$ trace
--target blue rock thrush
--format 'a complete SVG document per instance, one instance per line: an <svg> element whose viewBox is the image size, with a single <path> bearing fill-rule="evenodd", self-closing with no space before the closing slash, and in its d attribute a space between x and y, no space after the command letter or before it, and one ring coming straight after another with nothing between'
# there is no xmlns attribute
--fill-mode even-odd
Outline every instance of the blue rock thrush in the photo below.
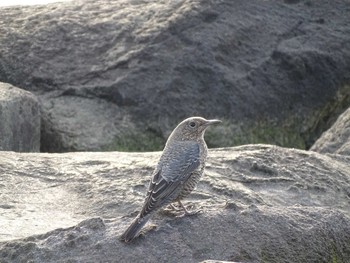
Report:
<svg viewBox="0 0 350 263"><path fill-rule="evenodd" d="M220 123L222 121L216 120L209 120L199 117L191 117L181 122L174 130L169 137L167 141L164 149L157 166L154 171L144 203L142 208L138 215L120 238L123 241L128 242L134 239L139 233L141 229L152 215L159 209L173 202L178 202L186 215L196 213L187 210L180 201L185 197L194 189L204 171L205 163L207 156L207 146L204 140L204 135L206 128L212 124Z"/></svg>

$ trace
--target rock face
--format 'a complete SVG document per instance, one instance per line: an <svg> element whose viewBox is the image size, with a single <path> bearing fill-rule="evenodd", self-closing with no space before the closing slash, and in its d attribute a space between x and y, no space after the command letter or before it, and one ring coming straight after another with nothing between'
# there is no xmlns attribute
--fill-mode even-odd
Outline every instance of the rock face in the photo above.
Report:
<svg viewBox="0 0 350 263"><path fill-rule="evenodd" d="M286 146L308 148L341 112L349 106L350 38L350 25L349 7L346 1L339 0L331 1L244 1L221 0L195 1L191 0L150 2L125 0L109 1L103 0L99 1L85 0L41 6L2 8L0 20L0 79L34 92L40 96L43 106L42 151L113 150L147 150L160 149L166 137L178 122L187 117L196 115L227 120L222 125L208 134L209 146L224 146L248 143L268 142Z"/></svg>
<svg viewBox="0 0 350 263"><path fill-rule="evenodd" d="M201 207L202 213L189 217L176 217L169 212L161 211L150 221L158 227L149 228L145 235L128 244L118 241L118 237L128 225L141 206L151 174L159 156L159 152L149 153L81 153L49 154L0 152L0 166L2 194L0 220L2 226L0 232L0 262L141 262L198 262L206 260L216 260L242 262L346 262L350 257L350 156L323 154L266 145L248 145L240 147L211 150L205 174L194 192L185 203Z"/></svg>
<svg viewBox="0 0 350 263"><path fill-rule="evenodd" d="M19 89L9 84L0 82L0 150L5 151L30 152L38 152L40 148L40 109L38 100L34 95L27 91Z"/></svg>
<svg viewBox="0 0 350 263"><path fill-rule="evenodd" d="M350 108L339 116L338 120L335 123L330 129L323 133L321 137L317 140L310 150L322 153L333 153L349 155L350 157Z"/></svg>

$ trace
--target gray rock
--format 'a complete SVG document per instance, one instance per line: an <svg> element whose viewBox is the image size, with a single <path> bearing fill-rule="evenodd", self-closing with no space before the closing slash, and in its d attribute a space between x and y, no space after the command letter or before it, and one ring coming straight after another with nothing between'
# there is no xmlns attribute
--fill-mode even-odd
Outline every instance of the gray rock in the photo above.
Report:
<svg viewBox="0 0 350 263"><path fill-rule="evenodd" d="M249 145L240 147L211 150L206 171L196 190L186 202L202 208L203 212L196 216L179 218L164 210L153 218L148 232L129 245L119 241L118 237L129 224L142 204L149 180L160 153L125 153L115 152L105 153L23 154L8 152L0 152L0 166L2 194L0 220L2 227L0 231L0 262L9 262L197 262L209 260L244 262L346 262L350 257L350 157L345 155L328 155L267 145Z"/></svg>
<svg viewBox="0 0 350 263"><path fill-rule="evenodd" d="M0 82L0 150L5 151L30 152L38 152L40 148L40 107L36 96L27 91L15 87L9 84Z"/></svg>
<svg viewBox="0 0 350 263"><path fill-rule="evenodd" d="M350 108L341 114L337 120L330 129L323 133L321 137L317 140L310 150L322 153L333 153L349 155L350 157Z"/></svg>
<svg viewBox="0 0 350 263"><path fill-rule="evenodd" d="M111 103L107 103L100 99L83 98L75 96L65 96L47 100L42 99L43 106L46 110L43 111L42 125L42 137L41 141L43 145L41 151L50 152L85 151L88 150L92 151L97 149L104 150L110 150L114 145L113 141L115 137L122 138L128 133L127 129L131 129L128 134L132 134L134 127L129 119L125 110ZM121 142L118 147L123 150L123 145Z"/></svg>
<svg viewBox="0 0 350 263"><path fill-rule="evenodd" d="M40 96L43 102L43 151L111 150L160 150L164 140L177 123L186 117L196 115L227 120L223 125L208 133L208 144L212 146L227 146L239 144L268 142L279 145L308 148L350 103L348 82L350 69L350 16L347 2L340 0L330 1L322 0L315 3L311 1L238 1L226 0L194 1L190 0L153 2L124 0L112 1L103 0L97 1L88 0L53 4L43 6L2 8L0 20L0 79L35 92Z"/></svg>

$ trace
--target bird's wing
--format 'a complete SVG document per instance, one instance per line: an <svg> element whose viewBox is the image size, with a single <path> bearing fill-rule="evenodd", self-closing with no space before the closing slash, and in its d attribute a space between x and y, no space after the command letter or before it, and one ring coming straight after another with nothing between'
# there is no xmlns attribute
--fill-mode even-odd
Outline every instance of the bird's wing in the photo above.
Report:
<svg viewBox="0 0 350 263"><path fill-rule="evenodd" d="M176 151L173 150L167 153L163 153L160 164L151 181L145 202L140 214L142 218L155 208L158 208L164 204L176 198L176 194L180 187L189 177L194 170L197 169L200 164L200 151L198 143L195 142L191 143L187 142L186 145L182 145L182 147L178 147Z"/></svg>

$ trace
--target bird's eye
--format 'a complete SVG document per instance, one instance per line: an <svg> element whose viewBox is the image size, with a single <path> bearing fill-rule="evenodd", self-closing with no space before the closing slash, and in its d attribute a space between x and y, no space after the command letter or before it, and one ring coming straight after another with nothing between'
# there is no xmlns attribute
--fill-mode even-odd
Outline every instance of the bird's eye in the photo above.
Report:
<svg viewBox="0 0 350 263"><path fill-rule="evenodd" d="M194 122L190 122L189 125L190 127L194 128L196 125L196 123Z"/></svg>

